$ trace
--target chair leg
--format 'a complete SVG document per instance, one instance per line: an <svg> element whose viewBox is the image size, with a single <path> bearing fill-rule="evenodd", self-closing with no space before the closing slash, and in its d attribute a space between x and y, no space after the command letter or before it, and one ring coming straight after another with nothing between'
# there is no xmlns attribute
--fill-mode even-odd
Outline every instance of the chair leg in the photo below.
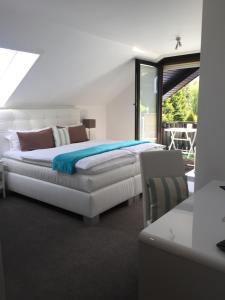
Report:
<svg viewBox="0 0 225 300"><path fill-rule="evenodd" d="M99 223L100 218L98 214L97 216L91 218L89 217L83 216L83 220L86 225L97 225L95 224Z"/></svg>
<svg viewBox="0 0 225 300"><path fill-rule="evenodd" d="M5 290L5 283L4 272L4 268L2 258L1 247L1 243L0 245L0 298L1 300L5 300L6 299Z"/></svg>

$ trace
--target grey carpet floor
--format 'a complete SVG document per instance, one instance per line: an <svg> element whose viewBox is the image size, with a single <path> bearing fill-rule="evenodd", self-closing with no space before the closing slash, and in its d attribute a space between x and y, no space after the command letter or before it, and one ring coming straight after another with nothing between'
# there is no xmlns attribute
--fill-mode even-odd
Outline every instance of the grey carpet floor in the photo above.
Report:
<svg viewBox="0 0 225 300"><path fill-rule="evenodd" d="M115 208L106 213L101 218L99 225L91 226L84 225L80 217L18 195L10 195L6 200L0 199L0 238L2 245L6 285L7 300L71 300L112 300L137 300L137 238L142 226L142 205L141 200L135 201L130 207L123 205Z"/></svg>

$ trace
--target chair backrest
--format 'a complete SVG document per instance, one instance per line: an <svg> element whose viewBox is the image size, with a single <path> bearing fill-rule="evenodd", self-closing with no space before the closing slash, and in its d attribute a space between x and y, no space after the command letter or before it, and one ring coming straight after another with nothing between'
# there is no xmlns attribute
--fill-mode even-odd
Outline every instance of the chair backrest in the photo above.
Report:
<svg viewBox="0 0 225 300"><path fill-rule="evenodd" d="M149 178L160 177L166 177L175 176L173 177L183 176L185 173L184 162L182 156L182 152L179 150L165 150L161 151L148 151L140 153L140 157L141 175L142 179L143 201L144 222L144 226L148 225L147 224L147 220L150 220L150 210L148 204L148 182Z"/></svg>

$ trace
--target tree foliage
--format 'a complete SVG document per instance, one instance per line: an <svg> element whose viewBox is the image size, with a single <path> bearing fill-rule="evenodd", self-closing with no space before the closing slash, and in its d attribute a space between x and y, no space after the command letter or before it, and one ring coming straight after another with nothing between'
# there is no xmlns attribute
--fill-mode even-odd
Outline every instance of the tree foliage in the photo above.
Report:
<svg viewBox="0 0 225 300"><path fill-rule="evenodd" d="M163 101L162 108L162 121L164 122L183 121L189 121L196 122L197 120L198 95L199 93L199 78L197 78L191 82L175 93L175 94Z"/></svg>

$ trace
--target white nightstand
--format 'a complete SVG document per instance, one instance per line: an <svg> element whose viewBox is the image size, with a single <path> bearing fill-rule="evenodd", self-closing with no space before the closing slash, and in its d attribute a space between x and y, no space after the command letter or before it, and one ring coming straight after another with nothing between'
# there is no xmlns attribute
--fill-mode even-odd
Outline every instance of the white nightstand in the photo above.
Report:
<svg viewBox="0 0 225 300"><path fill-rule="evenodd" d="M5 177L4 166L2 161L0 161L0 192L2 192L3 196L3 198L6 198L6 194L5 183Z"/></svg>

